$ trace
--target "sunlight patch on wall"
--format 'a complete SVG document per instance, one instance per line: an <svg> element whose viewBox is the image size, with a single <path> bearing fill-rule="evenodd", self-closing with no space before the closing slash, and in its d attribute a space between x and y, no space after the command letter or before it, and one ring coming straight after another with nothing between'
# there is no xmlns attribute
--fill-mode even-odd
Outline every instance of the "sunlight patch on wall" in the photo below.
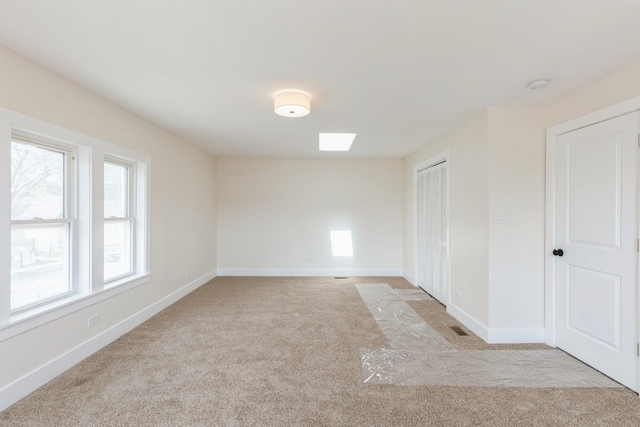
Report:
<svg viewBox="0 0 640 427"><path fill-rule="evenodd" d="M334 257L352 257L353 255L352 238L350 230L330 230L331 237L332 253Z"/></svg>

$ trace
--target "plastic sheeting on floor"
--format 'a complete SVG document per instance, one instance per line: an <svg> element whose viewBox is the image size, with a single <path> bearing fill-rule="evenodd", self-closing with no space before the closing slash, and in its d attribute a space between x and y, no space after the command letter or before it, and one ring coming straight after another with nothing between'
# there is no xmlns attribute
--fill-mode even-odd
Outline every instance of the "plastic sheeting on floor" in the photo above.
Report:
<svg viewBox="0 0 640 427"><path fill-rule="evenodd" d="M432 299L420 289L394 290L387 284L356 284L363 300L389 342L390 349L365 349L360 351L365 383L377 384L463 386L490 387L494 386L509 387L622 387L621 385L597 371L559 350L458 350L446 340L410 307L405 301Z"/></svg>

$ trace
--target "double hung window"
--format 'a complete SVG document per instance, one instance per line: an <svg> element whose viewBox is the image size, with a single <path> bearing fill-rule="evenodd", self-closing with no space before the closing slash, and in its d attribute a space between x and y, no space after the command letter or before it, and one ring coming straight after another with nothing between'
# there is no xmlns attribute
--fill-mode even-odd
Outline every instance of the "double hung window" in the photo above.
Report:
<svg viewBox="0 0 640 427"><path fill-rule="evenodd" d="M135 188L132 184L136 178L134 164L108 158L104 165L104 279L106 284L130 275L135 271L133 252L135 231Z"/></svg>
<svg viewBox="0 0 640 427"><path fill-rule="evenodd" d="M0 205L7 208L0 210L0 335L1 340L81 309L150 281L148 214L148 185L150 160L148 156L1 108L0 110L0 149Z"/></svg>
<svg viewBox="0 0 640 427"><path fill-rule="evenodd" d="M19 311L60 298L75 292L74 264L73 260L75 224L73 181L75 156L72 148L57 144L47 143L15 135L11 142L11 258L10 262L11 282L11 311Z"/></svg>

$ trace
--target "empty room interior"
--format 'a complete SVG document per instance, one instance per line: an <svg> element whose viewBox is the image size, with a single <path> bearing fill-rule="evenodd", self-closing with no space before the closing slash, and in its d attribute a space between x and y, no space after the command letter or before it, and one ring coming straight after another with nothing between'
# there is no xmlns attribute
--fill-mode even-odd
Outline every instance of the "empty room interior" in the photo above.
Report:
<svg viewBox="0 0 640 427"><path fill-rule="evenodd" d="M640 425L639 161L640 139L640 4L637 0L435 1L328 0L308 3L283 0L51 2L0 1L0 418L0 425L609 425Z"/></svg>

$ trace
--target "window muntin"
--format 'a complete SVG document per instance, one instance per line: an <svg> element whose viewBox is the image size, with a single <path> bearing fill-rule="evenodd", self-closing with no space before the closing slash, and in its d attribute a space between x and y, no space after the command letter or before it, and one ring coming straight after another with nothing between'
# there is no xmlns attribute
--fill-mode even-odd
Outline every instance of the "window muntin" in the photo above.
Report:
<svg viewBox="0 0 640 427"><path fill-rule="evenodd" d="M133 164L125 163L115 160L107 160L104 164L104 282L109 283L135 273L133 252L134 240L134 210L135 202L134 195L135 169Z"/></svg>
<svg viewBox="0 0 640 427"><path fill-rule="evenodd" d="M10 308L12 312L21 311L65 296L75 292L73 269L73 240L75 220L72 214L73 210L71 192L73 177L73 152L70 148L55 144L45 144L14 138L11 143L11 255L10 265L11 285Z"/></svg>

